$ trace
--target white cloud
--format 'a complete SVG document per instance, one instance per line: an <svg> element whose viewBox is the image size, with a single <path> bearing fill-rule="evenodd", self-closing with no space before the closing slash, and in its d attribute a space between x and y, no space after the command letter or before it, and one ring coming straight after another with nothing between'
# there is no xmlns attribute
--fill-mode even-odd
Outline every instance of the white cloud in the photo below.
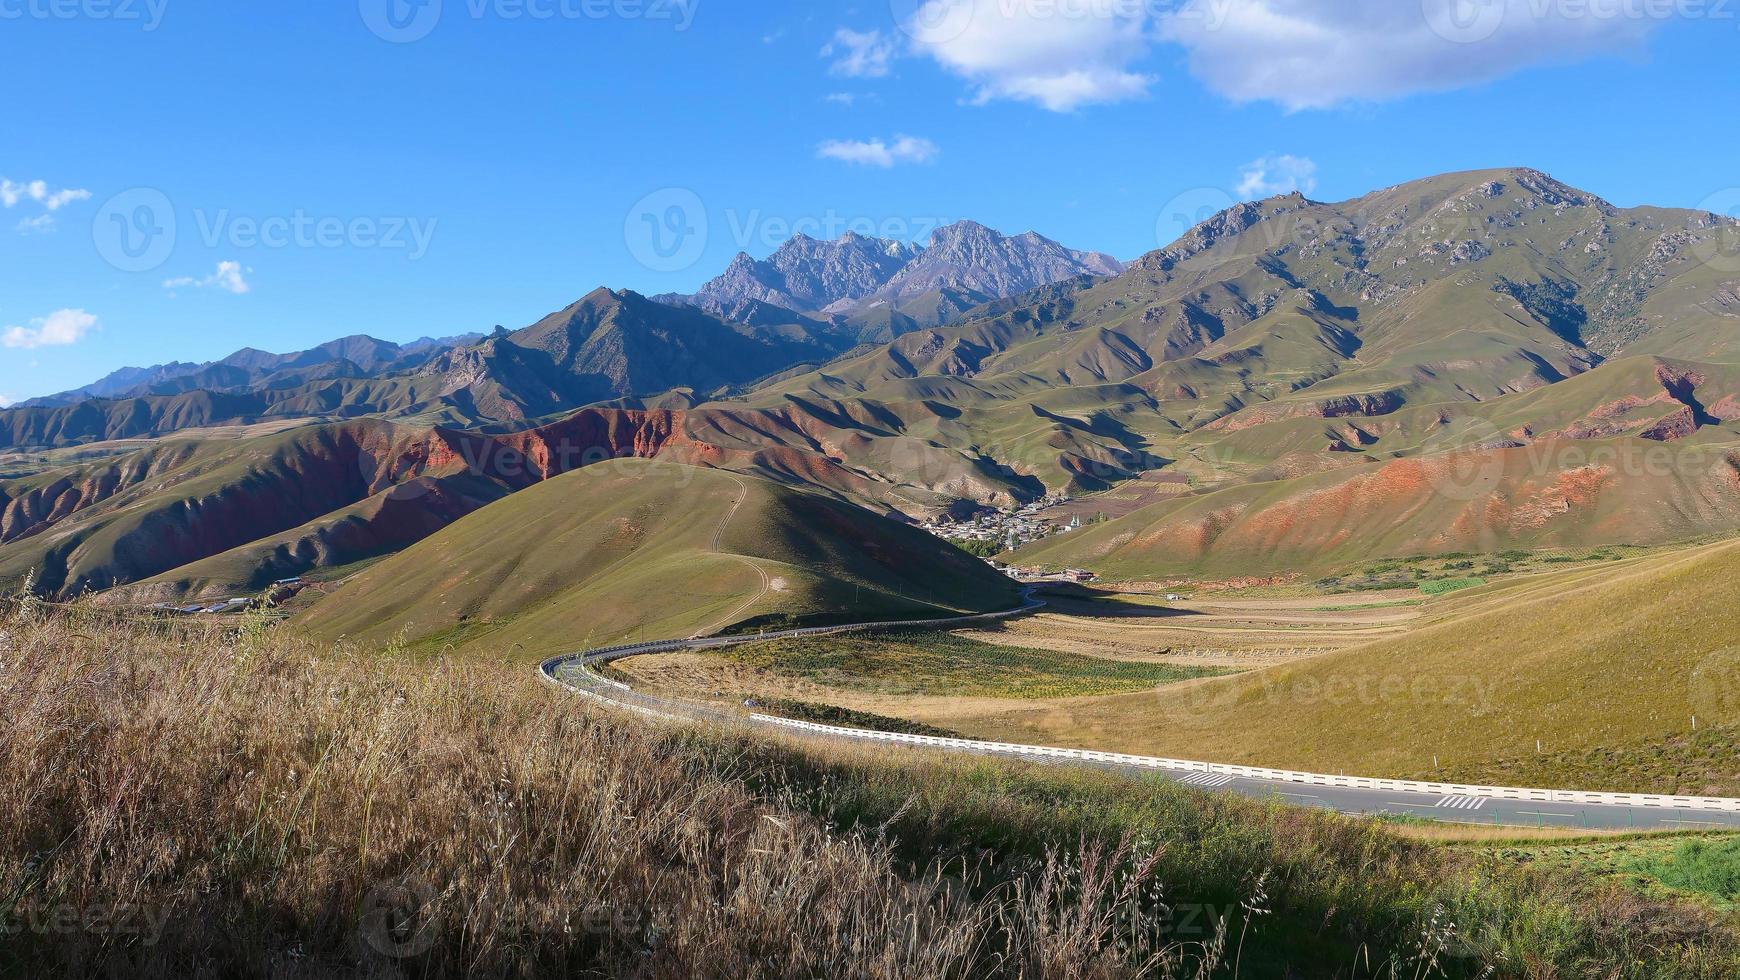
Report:
<svg viewBox="0 0 1740 980"><path fill-rule="evenodd" d="M835 59L828 69L832 75L853 78L879 78L887 75L896 50L893 39L885 36L879 31L858 32L842 28L837 30L833 39L819 51L821 56Z"/></svg>
<svg viewBox="0 0 1740 980"><path fill-rule="evenodd" d="M91 191L81 189L52 189L45 181L37 180L21 183L0 177L0 206L10 209L21 202L27 200L40 204L46 211L54 212L71 203L90 199Z"/></svg>
<svg viewBox="0 0 1740 980"><path fill-rule="evenodd" d="M46 233L53 230L56 226L55 216L51 213L44 213L19 221L16 226L16 230L23 234Z"/></svg>
<svg viewBox="0 0 1740 980"><path fill-rule="evenodd" d="M162 284L166 289L195 288L215 288L239 295L248 293L252 288L245 278L253 269L246 269L237 262L231 261L221 261L212 275L203 278L185 277L167 280Z"/></svg>
<svg viewBox="0 0 1740 980"><path fill-rule="evenodd" d="M1151 4L1142 0L1060 0L1024 2L1005 0L928 0L903 27L913 38L916 49L976 85L975 102L1010 99L1034 102L1052 111L1065 112L1086 104L1115 102L1144 96L1155 79L1131 70L1132 63L1148 54L1151 46Z"/></svg>
<svg viewBox="0 0 1740 980"><path fill-rule="evenodd" d="M1172 0L926 0L900 27L913 38L913 48L973 84L975 102L1005 99L1029 101L1055 111L1142 97L1156 81L1137 66L1163 42L1183 46L1191 72L1209 88L1238 102L1273 101L1290 110L1317 109L1478 85L1532 66L1572 62L1605 53L1639 49L1650 35L1690 5L1536 0L1181 0L1174 9Z"/></svg>
<svg viewBox="0 0 1740 980"><path fill-rule="evenodd" d="M1274 155L1255 160L1242 169L1237 191L1241 199L1256 200L1297 192L1308 195L1315 191L1317 165L1312 159L1285 155Z"/></svg>
<svg viewBox="0 0 1740 980"><path fill-rule="evenodd" d="M1188 0L1180 10L1161 19L1158 34L1187 48L1191 72L1210 88L1237 101L1273 101L1290 110L1326 108L1350 102L1392 99L1419 92L1448 90L1480 84L1534 65L1561 63L1640 45L1666 19L1640 16L1637 4L1548 3L1532 0Z"/></svg>
<svg viewBox="0 0 1740 980"><path fill-rule="evenodd" d="M12 396L4 394L0 394L0 409L8 408L16 404L18 399Z"/></svg>
<svg viewBox="0 0 1740 980"><path fill-rule="evenodd" d="M856 97L853 93L836 92L824 95L824 101L834 104L850 107L854 105L856 101Z"/></svg>
<svg viewBox="0 0 1740 980"><path fill-rule="evenodd" d="M899 135L890 143L879 138L866 141L852 140L836 140L822 143L817 152L820 158L837 160L852 164L888 168L905 163L926 163L934 159L940 151L936 144L928 139Z"/></svg>
<svg viewBox="0 0 1740 980"><path fill-rule="evenodd" d="M81 309L64 309L42 318L31 319L29 326L7 326L0 333L0 346L16 349L33 349L52 346L66 346L75 344L100 327L97 317Z"/></svg>

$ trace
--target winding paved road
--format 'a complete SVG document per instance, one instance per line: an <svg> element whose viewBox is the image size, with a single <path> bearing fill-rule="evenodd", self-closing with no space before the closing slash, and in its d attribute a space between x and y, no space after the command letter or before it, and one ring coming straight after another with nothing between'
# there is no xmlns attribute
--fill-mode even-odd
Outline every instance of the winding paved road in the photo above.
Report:
<svg viewBox="0 0 1740 980"><path fill-rule="evenodd" d="M552 658L541 666L542 675L552 683L601 702L659 719L754 725L825 739L876 742L950 752L1019 757L1035 761L1098 767L1136 774L1157 774L1186 786L1356 815L1394 815L1449 823L1598 830L1649 830L1740 829L1740 800L1606 794L1494 787L1476 787L1343 777L1066 749L880 733L797 722L760 715L744 715L707 706L647 695L600 676L592 667L639 655L712 649L766 640L918 626L949 627L1012 617L1045 605L1030 596L1024 607L1006 612L952 619L803 629L733 637L694 638L617 647Z"/></svg>

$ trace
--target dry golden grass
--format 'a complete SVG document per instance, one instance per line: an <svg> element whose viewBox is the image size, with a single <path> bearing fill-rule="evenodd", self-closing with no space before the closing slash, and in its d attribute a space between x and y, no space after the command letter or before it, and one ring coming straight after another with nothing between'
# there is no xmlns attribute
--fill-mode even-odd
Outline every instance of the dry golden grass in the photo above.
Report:
<svg viewBox="0 0 1740 980"><path fill-rule="evenodd" d="M17 974L346 976L411 964L419 976L562 974L688 976L1194 975L1225 952L1113 940L1111 925L1152 885L1154 857L1115 842L1054 853L1027 875L980 895L941 866L903 875L886 838L831 830L790 800L791 788L763 785L730 738L711 742L593 715L580 700L540 684L523 668L442 665L420 668L363 662L250 628L222 645L172 623L139 630L89 610L7 616L0 646L0 916L17 933L0 952L0 971Z"/></svg>
<svg viewBox="0 0 1740 980"><path fill-rule="evenodd" d="M362 658L250 622L229 637L128 622L102 610L0 610L0 925L0 976L747 976L952 977L1433 976L1431 961L1460 976L1500 963L1499 976L1730 977L1740 958L1732 933L1711 914L1402 842L1383 827L1082 771L801 746L734 731L676 731L599 713L516 666ZM1449 921L1478 925L1478 939L1449 939ZM1592 907L1625 909L1625 920L1589 916ZM1633 935L1634 918L1667 925Z"/></svg>

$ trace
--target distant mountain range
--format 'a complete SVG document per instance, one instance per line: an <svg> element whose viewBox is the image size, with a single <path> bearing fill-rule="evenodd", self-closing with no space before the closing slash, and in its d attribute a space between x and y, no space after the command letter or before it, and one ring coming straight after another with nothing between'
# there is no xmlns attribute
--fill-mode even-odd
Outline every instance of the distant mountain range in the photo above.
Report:
<svg viewBox="0 0 1740 980"><path fill-rule="evenodd" d="M320 377L365 377L415 369L448 349L478 343L484 334L469 334L447 338L424 338L402 345L363 335L348 336L307 350L288 354L274 354L247 347L217 361L197 364L177 362L143 368L125 367L83 388L21 402L18 408L61 407L92 399L116 399L175 394L196 390L237 391L255 387L287 387Z"/></svg>
<svg viewBox="0 0 1740 980"><path fill-rule="evenodd" d="M1740 528L1740 224L1709 212L1616 206L1531 169L1444 174L1331 205L1294 194L1232 207L1110 277L1027 236L1004 238L968 227L938 233L922 251L861 238L791 244L762 265L741 261L691 301L601 289L530 327L438 353L409 371L222 392L204 390L0 412L0 445L51 446L168 432L221 420L305 420L293 434L240 440L162 440L146 450L0 481L0 574L38 567L60 592L140 581L203 590L382 554L584 461L632 455L735 471L901 516L1102 491L1108 521L1049 540L1021 558L1136 578L1332 569L1384 556L1660 543ZM263 454L275 462L260 491L297 504L265 522L235 481ZM982 301L938 325L920 326L909 297L957 295ZM211 543L158 541L195 511L236 516L203 522ZM1054 275L1064 276L1011 296L985 298ZM502 454L537 464L493 470ZM326 362L362 366L355 351Z"/></svg>
<svg viewBox="0 0 1740 980"><path fill-rule="evenodd" d="M926 247L849 234L834 243L795 237L762 263L743 256L695 297L665 296L655 302L633 292L601 288L524 330L421 340L403 346L365 336L350 337L284 356L247 348L217 362L122 369L84 388L32 400L0 413L0 448L50 448L87 442L160 435L191 427L286 418L347 418L372 415L465 425L533 419L613 399L649 397L680 389L687 404L829 361L855 348L958 317L978 306L1060 279L1118 271L1123 265L1106 256L1072 251L1033 233L1008 238L970 221L937 230Z"/></svg>

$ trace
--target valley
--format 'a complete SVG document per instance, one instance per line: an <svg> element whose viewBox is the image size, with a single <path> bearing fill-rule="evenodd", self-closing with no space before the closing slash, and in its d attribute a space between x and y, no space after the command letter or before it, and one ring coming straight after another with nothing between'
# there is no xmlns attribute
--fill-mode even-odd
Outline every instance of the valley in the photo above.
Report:
<svg viewBox="0 0 1740 980"><path fill-rule="evenodd" d="M303 4L0 0L0 61L11 69L0 177L0 980L689 980L1736 980L1740 975L1740 130L1720 120L1740 96L1734 13L1722 4L1495 0L952 0L723 4L684 0L388 0Z"/></svg>
<svg viewBox="0 0 1740 980"><path fill-rule="evenodd" d="M681 652L622 665L639 682L721 703L768 696L990 737L1257 764L1414 776L1587 771L1581 752L1631 752L1613 784L1672 782L1675 793L1732 786L1731 776L1691 762L1671 773L1636 746L1664 738L1698 759L1705 731L1738 722L1687 702L1702 640L1669 648L1644 597L1679 566L1722 567L1740 516L1740 313L1727 300L1739 282L1709 252L1730 231L1718 215L1616 206L1531 169L1442 174L1332 205L1292 193L1232 207L1131 263L961 221L917 243L795 238L764 260L743 256L692 296L600 289L528 327L398 345L354 337L288 356L245 351L221 362L141 369L0 413L11 446L0 483L0 578L50 599L130 609L248 597L290 578L320 583L289 604L290 627L326 641L390 647L415 656L538 658L628 640L990 612L1016 604L1017 577L1093 583L1052 589L1045 611L1003 624L845 650L771 648L739 661ZM1536 620L1600 623L1611 607L1633 610L1624 649L1514 648ZM1724 630L1701 601L1680 607L1704 635ZM1360 709L1296 691L1357 691ZM948 664L980 679L948 692Z"/></svg>

